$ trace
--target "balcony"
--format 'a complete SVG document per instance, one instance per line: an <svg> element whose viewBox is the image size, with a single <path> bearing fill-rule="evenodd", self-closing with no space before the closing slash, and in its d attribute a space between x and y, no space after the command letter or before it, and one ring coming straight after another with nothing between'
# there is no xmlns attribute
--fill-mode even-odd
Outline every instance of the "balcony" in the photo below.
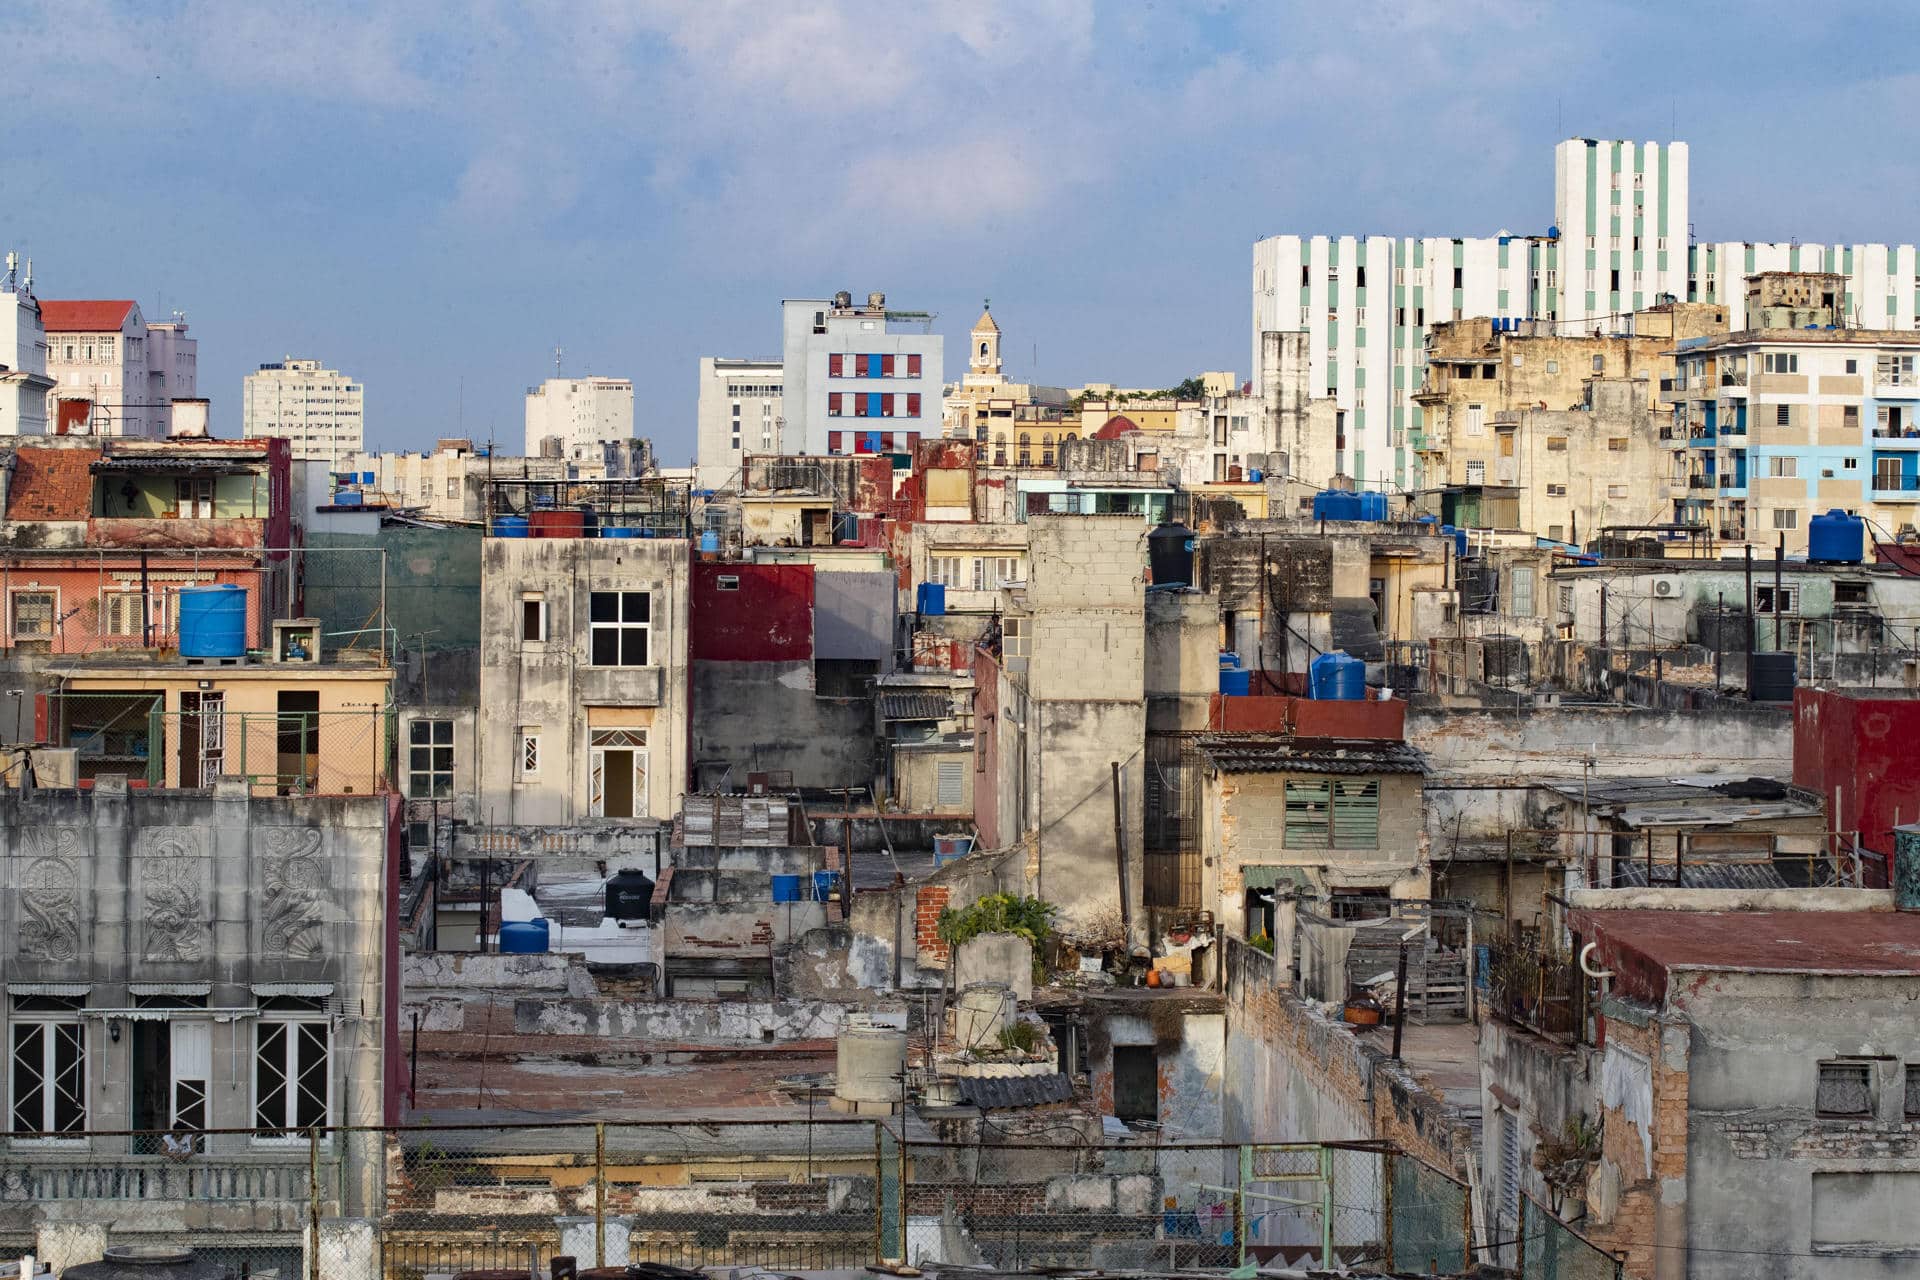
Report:
<svg viewBox="0 0 1920 1280"><path fill-rule="evenodd" d="M1912 428L1901 429L1875 427L1871 434L1878 448L1920 448L1920 429Z"/></svg>
<svg viewBox="0 0 1920 1280"><path fill-rule="evenodd" d="M1742 524L1721 524L1718 530L1718 535L1721 540L1740 542L1746 540L1746 526Z"/></svg>
<svg viewBox="0 0 1920 1280"><path fill-rule="evenodd" d="M1687 477L1687 487L1691 490L1713 490L1716 486L1715 476L1708 474L1694 474Z"/></svg>
<svg viewBox="0 0 1920 1280"><path fill-rule="evenodd" d="M181 1202L211 1201L280 1202L297 1211L285 1225L292 1228L310 1205L309 1152L303 1142L287 1154L200 1154L178 1162L166 1156L118 1155L88 1151L79 1143L74 1150L30 1150L17 1146L10 1154L10 1175L0 1181L0 1202L109 1201ZM321 1155L321 1185L323 1190L336 1186L338 1157L323 1148Z"/></svg>
<svg viewBox="0 0 1920 1280"><path fill-rule="evenodd" d="M1747 484L1744 476L1737 475L1721 474L1718 479L1718 490L1723 494L1744 496L1747 491Z"/></svg>
<svg viewBox="0 0 1920 1280"><path fill-rule="evenodd" d="M1896 475L1878 474L1872 479L1871 500L1885 502L1920 502L1920 475Z"/></svg>
<svg viewBox="0 0 1920 1280"><path fill-rule="evenodd" d="M1721 388L1735 389L1743 393L1748 384L1746 371L1738 371L1736 372L1723 372L1719 375L1718 384Z"/></svg>

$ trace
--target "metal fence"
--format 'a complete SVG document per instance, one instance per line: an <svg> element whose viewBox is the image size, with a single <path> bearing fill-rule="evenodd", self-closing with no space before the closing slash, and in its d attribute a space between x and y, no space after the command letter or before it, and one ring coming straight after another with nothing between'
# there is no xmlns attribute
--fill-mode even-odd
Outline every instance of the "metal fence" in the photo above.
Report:
<svg viewBox="0 0 1920 1280"><path fill-rule="evenodd" d="M755 1265L780 1270L858 1269L883 1260L1003 1267L1149 1269L1234 1266L1250 1261L1457 1270L1472 1253L1465 1186L1384 1144L1172 1144L1142 1133L1125 1140L948 1142L901 1134L901 1121L827 1116L813 1121L757 1120L473 1127L440 1125L217 1135L93 1135L70 1144L15 1143L0 1167L0 1249L33 1250L59 1265L90 1261L109 1245L189 1246L238 1278L423 1280L472 1270L546 1268L559 1255L584 1267L654 1262L683 1267Z"/></svg>
<svg viewBox="0 0 1920 1280"><path fill-rule="evenodd" d="M1622 1259L1588 1240L1563 1222L1531 1196L1523 1192L1520 1203L1520 1223L1518 1231L1519 1269L1523 1280L1620 1280L1624 1267Z"/></svg>

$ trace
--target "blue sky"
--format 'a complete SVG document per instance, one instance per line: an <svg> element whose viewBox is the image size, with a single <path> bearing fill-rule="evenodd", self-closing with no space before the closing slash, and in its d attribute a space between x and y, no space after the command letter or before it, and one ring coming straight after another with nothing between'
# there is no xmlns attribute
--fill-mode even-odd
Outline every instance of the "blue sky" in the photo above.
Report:
<svg viewBox="0 0 1920 1280"><path fill-rule="evenodd" d="M879 289L961 336L991 295L1015 376L1165 385L1206 367L1247 371L1250 242L1273 232L1471 235L1542 228L1551 216L1553 142L1574 135L1691 142L1694 222L1700 239L1914 241L1916 74L1878 69L1870 51L1912 47L1919 22L1905 10L1853 5L1428 3L1135 4L1116 0L973 0L965 4L742 4L721 0L265 5L14 1L0 13L0 111L8 146L0 168L0 246L31 253L42 297L134 296L151 315L183 309L201 343L201 382L222 433L237 430L241 377L261 361L313 355L364 380L372 445L416 449L457 431L519 444L524 388L550 373L557 341L568 369L634 377L638 426L672 463L689 457L699 355L777 355L777 299Z"/></svg>

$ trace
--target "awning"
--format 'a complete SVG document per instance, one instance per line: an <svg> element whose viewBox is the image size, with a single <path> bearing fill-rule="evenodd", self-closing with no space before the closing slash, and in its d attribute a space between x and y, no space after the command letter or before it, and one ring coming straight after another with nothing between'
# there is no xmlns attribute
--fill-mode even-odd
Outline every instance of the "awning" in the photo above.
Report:
<svg viewBox="0 0 1920 1280"><path fill-rule="evenodd" d="M1301 867L1287 866L1249 865L1242 868L1243 887L1247 889L1268 890L1282 886L1308 888L1310 882L1305 869Z"/></svg>
<svg viewBox="0 0 1920 1280"><path fill-rule="evenodd" d="M48 996L74 998L88 997L92 989L90 983L18 983L10 982L5 985L9 996Z"/></svg>
<svg viewBox="0 0 1920 1280"><path fill-rule="evenodd" d="M198 996L202 997L210 995L211 984L206 982L190 983L129 983L129 993L133 996Z"/></svg>
<svg viewBox="0 0 1920 1280"><path fill-rule="evenodd" d="M333 996L335 988L332 983L265 982L252 984L250 989L255 996L262 998L286 997L321 998Z"/></svg>

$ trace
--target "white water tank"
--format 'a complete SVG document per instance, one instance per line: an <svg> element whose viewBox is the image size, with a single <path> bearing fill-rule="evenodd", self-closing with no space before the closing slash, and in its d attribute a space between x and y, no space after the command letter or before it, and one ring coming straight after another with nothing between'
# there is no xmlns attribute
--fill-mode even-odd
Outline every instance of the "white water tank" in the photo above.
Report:
<svg viewBox="0 0 1920 1280"><path fill-rule="evenodd" d="M1017 1002L1009 986L995 982L978 982L966 985L955 1007L954 1036L959 1049L998 1047L999 1034L1011 1025L1017 1012Z"/></svg>
<svg viewBox="0 0 1920 1280"><path fill-rule="evenodd" d="M907 1039L905 1031L885 1026L850 1024L842 1027L837 1038L835 1097L844 1102L858 1104L898 1104L902 1092L902 1076L905 1070Z"/></svg>

